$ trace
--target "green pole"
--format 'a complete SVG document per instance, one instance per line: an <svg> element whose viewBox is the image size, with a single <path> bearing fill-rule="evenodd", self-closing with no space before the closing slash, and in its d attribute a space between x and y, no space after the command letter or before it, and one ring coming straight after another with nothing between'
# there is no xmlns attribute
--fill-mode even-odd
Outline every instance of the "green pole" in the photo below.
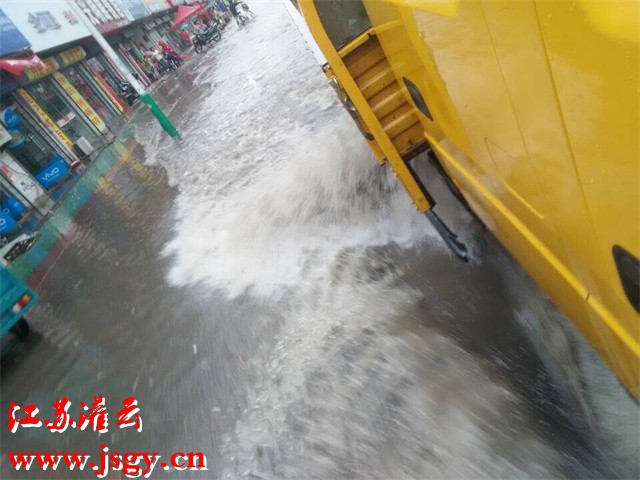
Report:
<svg viewBox="0 0 640 480"><path fill-rule="evenodd" d="M180 133L167 117L164 112L157 104L150 94L145 91L141 91L140 96L141 100L145 103L151 112L156 118L158 122L161 126L171 137L176 138L180 138Z"/></svg>
<svg viewBox="0 0 640 480"><path fill-rule="evenodd" d="M122 61L118 55L111 47L102 35L79 7L74 0L66 0L69 7L88 29L96 41L102 48L105 54L109 56L125 75L132 86L139 94L141 99L156 118L161 126L172 138L180 138L180 133L171 122L163 111L144 88L140 82L135 78L128 68Z"/></svg>

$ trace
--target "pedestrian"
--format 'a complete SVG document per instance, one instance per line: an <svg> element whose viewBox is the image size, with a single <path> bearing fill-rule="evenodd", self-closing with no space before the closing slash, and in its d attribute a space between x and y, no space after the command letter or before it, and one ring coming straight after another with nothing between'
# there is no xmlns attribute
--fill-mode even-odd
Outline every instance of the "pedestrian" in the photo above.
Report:
<svg viewBox="0 0 640 480"><path fill-rule="evenodd" d="M150 56L146 55L144 58L144 69L145 73L152 81L156 81L157 79L155 68Z"/></svg>
<svg viewBox="0 0 640 480"><path fill-rule="evenodd" d="M185 48L190 46L191 44L191 40L189 35L185 28L179 31L179 36Z"/></svg>
<svg viewBox="0 0 640 480"><path fill-rule="evenodd" d="M171 47L166 41L162 40L161 39L158 43L158 44L161 48L162 53L171 56L175 57L178 61L178 62L182 62L183 61L182 57L178 54L176 50Z"/></svg>

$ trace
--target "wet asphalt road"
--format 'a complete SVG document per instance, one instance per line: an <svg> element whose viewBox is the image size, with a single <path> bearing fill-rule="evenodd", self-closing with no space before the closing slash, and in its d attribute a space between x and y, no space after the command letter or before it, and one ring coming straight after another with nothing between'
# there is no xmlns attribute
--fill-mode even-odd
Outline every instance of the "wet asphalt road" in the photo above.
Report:
<svg viewBox="0 0 640 480"><path fill-rule="evenodd" d="M95 478L89 472L14 472L4 456L7 451L85 451L96 456L104 442L114 451L203 452L208 458L208 472L154 472L151 478L528 478L637 477L638 410L573 329L485 230L453 199L424 157L417 160L422 176L431 180L441 215L449 220L471 247L474 261L464 265L449 253L388 174L376 166L280 3L256 3L257 19L241 30L230 24L220 41L155 90L159 100L185 136L179 144L165 137L145 111L133 117L136 138L129 157L116 164L71 224L35 283L42 300L30 316L33 332L27 342L3 341L1 380L2 412L0 478ZM47 419L56 396L69 397L74 415L79 401L90 402L94 395L105 395L111 425L107 434L73 430L58 435L41 428L8 433L5 413L10 402L37 405ZM114 426L121 400L132 395L139 400L143 422L142 433Z"/></svg>

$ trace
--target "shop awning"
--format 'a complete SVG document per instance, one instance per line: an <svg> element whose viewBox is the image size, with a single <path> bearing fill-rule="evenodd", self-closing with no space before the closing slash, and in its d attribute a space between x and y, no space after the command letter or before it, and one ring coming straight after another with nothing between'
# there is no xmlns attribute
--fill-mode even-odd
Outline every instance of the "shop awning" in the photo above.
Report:
<svg viewBox="0 0 640 480"><path fill-rule="evenodd" d="M31 57L25 58L0 59L0 69L4 70L10 73L15 76L20 76L26 67L33 68L41 68L46 69L47 65L36 55L32 55Z"/></svg>
<svg viewBox="0 0 640 480"><path fill-rule="evenodd" d="M168 30L170 32L176 30L182 24L197 13L202 10L202 6L193 6L180 5L177 10L177 13L173 23Z"/></svg>

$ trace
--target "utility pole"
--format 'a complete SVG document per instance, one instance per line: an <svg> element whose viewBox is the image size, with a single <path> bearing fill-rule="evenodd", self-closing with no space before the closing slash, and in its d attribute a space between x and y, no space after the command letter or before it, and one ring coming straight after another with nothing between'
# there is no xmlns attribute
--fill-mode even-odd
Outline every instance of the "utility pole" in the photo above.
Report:
<svg viewBox="0 0 640 480"><path fill-rule="evenodd" d="M75 0L67 0L68 5L81 22L88 28L93 37L103 50L115 63L126 76L129 82L138 93L141 99L147 106L162 127L172 138L180 138L180 133L157 104L152 97L144 88L140 82L136 79L128 68L85 14L76 3Z"/></svg>

